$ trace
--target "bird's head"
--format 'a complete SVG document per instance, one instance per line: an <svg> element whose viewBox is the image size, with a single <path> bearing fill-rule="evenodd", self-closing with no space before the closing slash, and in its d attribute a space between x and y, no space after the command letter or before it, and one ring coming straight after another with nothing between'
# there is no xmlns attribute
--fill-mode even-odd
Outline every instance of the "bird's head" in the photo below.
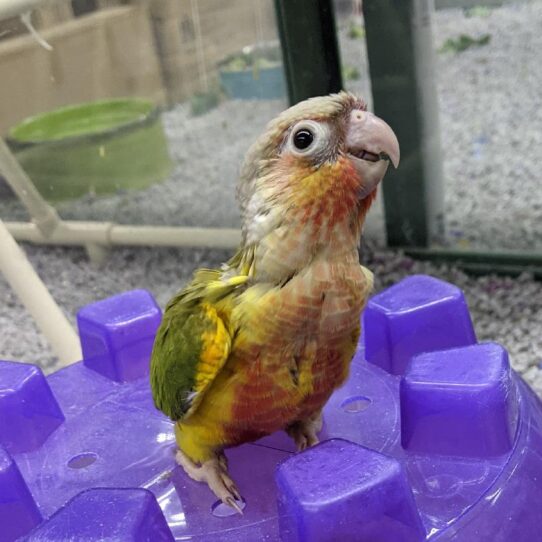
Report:
<svg viewBox="0 0 542 542"><path fill-rule="evenodd" d="M266 130L249 150L242 168L238 192L245 224L245 233L255 224L260 225L269 214L277 214L270 227L276 227L280 215L285 219L302 214L306 219L343 218L342 214L355 215L364 214L374 198L377 186L384 176L390 161L397 168L400 154L398 141L392 129L383 121L368 111L364 101L346 92L328 96L312 98L289 108L268 124ZM265 229L253 227L254 234L265 233Z"/></svg>
<svg viewBox="0 0 542 542"><path fill-rule="evenodd" d="M364 101L345 91L331 96L311 98L288 109L268 124L266 130L249 150L242 168L238 190L244 223L243 232L245 244L258 243L281 229L299 237L305 243L325 243L335 228L349 228L357 238L366 213L375 196L377 186L384 176L390 161L397 168L400 154L398 141L392 129L383 121L368 111Z"/></svg>

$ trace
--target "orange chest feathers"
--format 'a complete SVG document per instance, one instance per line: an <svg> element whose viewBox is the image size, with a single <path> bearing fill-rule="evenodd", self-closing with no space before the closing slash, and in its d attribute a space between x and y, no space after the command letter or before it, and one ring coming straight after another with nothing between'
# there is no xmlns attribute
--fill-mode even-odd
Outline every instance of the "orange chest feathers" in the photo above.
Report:
<svg viewBox="0 0 542 542"><path fill-rule="evenodd" d="M348 265L314 264L305 274L297 276L281 288L258 293L258 303L251 304L251 292L241 303L239 317L243 319L242 331L233 346L230 370L233 401L229 423L229 433L266 434L282 428L287 424L315 413L321 409L333 391L346 380L351 359L356 349L360 326L360 314L372 286L372 275L356 263Z"/></svg>

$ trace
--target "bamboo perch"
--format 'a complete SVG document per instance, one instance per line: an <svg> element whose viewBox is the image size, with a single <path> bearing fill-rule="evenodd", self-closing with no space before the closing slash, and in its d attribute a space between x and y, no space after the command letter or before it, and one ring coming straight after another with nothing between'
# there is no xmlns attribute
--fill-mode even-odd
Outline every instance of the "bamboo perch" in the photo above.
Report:
<svg viewBox="0 0 542 542"><path fill-rule="evenodd" d="M47 339L54 353L59 359L61 364L65 366L82 358L80 344L77 334L64 315L37 274L21 249L10 234L4 223L0 219L0 271L31 315L39 328Z"/></svg>
<svg viewBox="0 0 542 542"><path fill-rule="evenodd" d="M20 300L30 313L38 327L42 331L63 366L82 358L78 336L44 285L2 221L0 219L0 273L4 275ZM2 138L0 138L0 172L26 208L34 222L32 226L46 238L59 227L61 221L55 209L44 200L7 146Z"/></svg>
<svg viewBox="0 0 542 542"><path fill-rule="evenodd" d="M35 243L73 246L81 245L86 246L90 244L108 247L116 245L135 246L149 246L200 247L229 249L237 247L241 238L240 230L235 229L149 226L122 225L105 222L62 221L58 227L48 236L44 235L34 223L7 222L6 227L16 240Z"/></svg>
<svg viewBox="0 0 542 542"><path fill-rule="evenodd" d="M56 210L43 199L28 176L22 168L2 138L0 138L0 174L2 174L8 184L23 204L33 220L35 224L46 237L62 223Z"/></svg>
<svg viewBox="0 0 542 542"><path fill-rule="evenodd" d="M44 285L2 221L0 219L0 270L20 300L30 313L38 327L42 331L63 366L82 358L78 336ZM0 137L0 172L26 208L35 222L31 225L46 238L59 227L61 221L55 209L44 200L2 139Z"/></svg>

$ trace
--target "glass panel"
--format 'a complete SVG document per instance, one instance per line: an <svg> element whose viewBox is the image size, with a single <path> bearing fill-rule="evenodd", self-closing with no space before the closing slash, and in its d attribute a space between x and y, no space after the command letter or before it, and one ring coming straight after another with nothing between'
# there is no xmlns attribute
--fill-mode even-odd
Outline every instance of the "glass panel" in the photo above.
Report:
<svg viewBox="0 0 542 542"><path fill-rule="evenodd" d="M498 2L441 1L436 6L468 6L436 10L434 18L434 35L437 60L437 76L440 105L441 136L444 159L447 245L476 249L518 249L541 252L542 248L542 182L540 178L542 118L540 103L542 68L536 60L540 46L540 26L542 22L542 3L538 1L526 2L502 2L502 6L492 5Z"/></svg>

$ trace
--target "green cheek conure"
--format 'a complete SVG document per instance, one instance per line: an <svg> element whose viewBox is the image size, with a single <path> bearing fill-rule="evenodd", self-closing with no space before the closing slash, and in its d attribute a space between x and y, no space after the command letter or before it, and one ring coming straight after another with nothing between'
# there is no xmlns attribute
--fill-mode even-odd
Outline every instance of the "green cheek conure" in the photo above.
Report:
<svg viewBox="0 0 542 542"><path fill-rule="evenodd" d="M301 450L318 442L322 408L334 390L346 380L360 331L360 314L372 289L372 273L359 264L358 246L364 219L390 161L397 167L399 160L399 144L389 125L366 110L365 102L350 94L342 93L309 99L286 110L272 121L248 152L240 176L238 191L243 220L242 241L235 255L219 269L199 269L190 283L169 302L152 351L151 382L155 405L174 421L178 447L177 460L192 479L206 482L219 499L240 511L238 488L229 475L224 448L251 441L283 428Z"/></svg>

